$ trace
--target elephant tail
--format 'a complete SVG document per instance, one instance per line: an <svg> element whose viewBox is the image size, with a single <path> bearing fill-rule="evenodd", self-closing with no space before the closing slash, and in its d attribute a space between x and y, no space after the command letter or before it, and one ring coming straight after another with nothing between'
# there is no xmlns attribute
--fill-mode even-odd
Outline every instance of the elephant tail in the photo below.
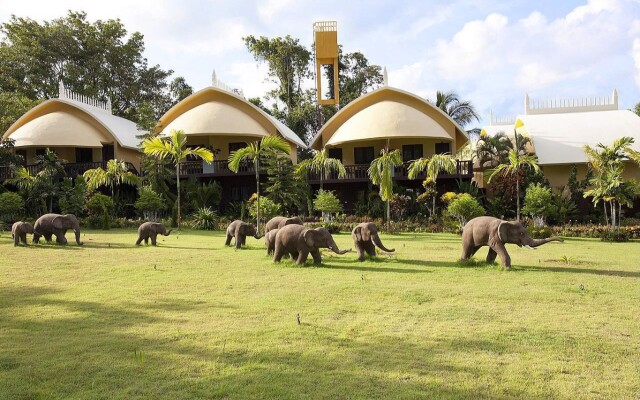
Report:
<svg viewBox="0 0 640 400"><path fill-rule="evenodd" d="M395 248L389 249L384 246L381 241L378 235L379 234L374 234L373 236L372 234L372 239L375 245L382 250L386 252L395 252Z"/></svg>

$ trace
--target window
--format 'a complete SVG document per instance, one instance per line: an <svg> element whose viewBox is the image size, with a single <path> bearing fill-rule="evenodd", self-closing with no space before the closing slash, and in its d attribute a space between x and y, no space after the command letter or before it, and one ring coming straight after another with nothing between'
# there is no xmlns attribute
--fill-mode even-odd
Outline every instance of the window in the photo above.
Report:
<svg viewBox="0 0 640 400"><path fill-rule="evenodd" d="M374 146L368 147L354 147L354 158L355 164L369 164L375 159L374 152Z"/></svg>
<svg viewBox="0 0 640 400"><path fill-rule="evenodd" d="M233 142L228 144L229 154L230 154L235 151L237 151L243 148L247 147L247 143L243 142Z"/></svg>
<svg viewBox="0 0 640 400"><path fill-rule="evenodd" d="M403 145L402 150L403 160L405 163L410 161L420 159L423 155L423 144L412 144L410 145Z"/></svg>
<svg viewBox="0 0 640 400"><path fill-rule="evenodd" d="M443 154L447 153L451 154L451 146L450 142L441 142L435 144L435 153L438 154Z"/></svg>
<svg viewBox="0 0 640 400"><path fill-rule="evenodd" d="M231 188L231 201L244 201L248 200L251 194L251 188L248 186L235 186Z"/></svg>
<svg viewBox="0 0 640 400"><path fill-rule="evenodd" d="M93 160L93 152L91 148L76 148L75 151L75 159L77 163L85 163L92 162Z"/></svg>
<svg viewBox="0 0 640 400"><path fill-rule="evenodd" d="M328 154L329 158L333 158L342 161L343 157L342 156L342 148L331 148L328 150Z"/></svg>

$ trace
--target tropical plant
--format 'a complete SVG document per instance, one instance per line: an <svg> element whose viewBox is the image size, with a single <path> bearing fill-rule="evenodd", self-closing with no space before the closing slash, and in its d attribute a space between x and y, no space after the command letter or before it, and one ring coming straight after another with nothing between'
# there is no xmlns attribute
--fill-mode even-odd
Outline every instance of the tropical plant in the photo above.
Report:
<svg viewBox="0 0 640 400"><path fill-rule="evenodd" d="M326 221L330 219L330 214L337 213L342 211L342 204L333 191L327 191L322 189L318 191L318 192L314 201L314 208L317 210L322 212L325 220Z"/></svg>
<svg viewBox="0 0 640 400"><path fill-rule="evenodd" d="M22 198L19 194L11 192L6 192L1 194L0 195L0 220L7 222L13 222L21 216L24 210L24 202Z"/></svg>
<svg viewBox="0 0 640 400"><path fill-rule="evenodd" d="M180 228L181 219L180 188L180 164L190 156L202 159L210 164L213 160L213 152L201 147L191 148L187 148L187 135L181 130L172 130L169 137L154 137L145 139L142 143L142 147L145 153L162 158L168 158L175 164L177 197L176 203L177 213L177 224L179 230Z"/></svg>
<svg viewBox="0 0 640 400"><path fill-rule="evenodd" d="M84 214L87 192L88 191L86 182L82 175L76 177L75 181L70 178L65 178L62 183L61 194L59 201L59 204L62 214L73 214L77 216L81 216Z"/></svg>
<svg viewBox="0 0 640 400"><path fill-rule="evenodd" d="M143 186L139 188L139 197L134 206L139 213L147 220L153 221L157 221L158 217L158 212L166 209L167 207L165 200L161 195L157 193L149 186Z"/></svg>
<svg viewBox="0 0 640 400"><path fill-rule="evenodd" d="M373 184L379 186L380 194L381 199L387 203L387 223L390 223L390 201L393 196L393 176L395 167L402 165L403 163L401 152L397 149L389 151L388 146L381 150L380 156L372 161L367 173Z"/></svg>
<svg viewBox="0 0 640 400"><path fill-rule="evenodd" d="M428 158L421 158L410 162L408 170L408 177L411 179L415 179L422 173L426 171L427 177L433 184L435 189L437 178L440 173L443 172L450 174L456 171L457 165L457 161L449 154L436 154ZM432 203L431 214L435 216L436 206L436 196L432 196Z"/></svg>
<svg viewBox="0 0 640 400"><path fill-rule="evenodd" d="M107 187L110 191L113 200L117 206L120 202L120 187L124 184L136 186L140 185L140 180L137 175L129 171L129 167L125 161L114 159L110 159L106 165L106 170L100 167L87 170L83 175L89 191L93 191L100 187Z"/></svg>
<svg viewBox="0 0 640 400"><path fill-rule="evenodd" d="M510 149L507 163L504 163L497 166L490 175L489 182L496 176L506 176L511 175L516 177L515 181L516 183L516 200L517 204L516 213L516 219L520 221L520 179L518 178L521 173L523 168L528 167L537 172L540 170L537 157L532 154L520 154L516 149Z"/></svg>
<svg viewBox="0 0 640 400"><path fill-rule="evenodd" d="M185 186L186 190L187 200L194 209L207 208L217 209L220 203L222 196L222 187L215 181L207 183L208 182L199 182L194 178L189 180Z"/></svg>
<svg viewBox="0 0 640 400"><path fill-rule="evenodd" d="M552 193L550 188L545 187L539 184L531 184L526 190L524 201L523 213L532 217L535 227L539 228L544 226L546 220L553 211Z"/></svg>
<svg viewBox="0 0 640 400"><path fill-rule="evenodd" d="M8 138L4 140L0 140L0 166L16 167L24 162L23 157L17 154L13 151L15 144L15 140L11 138Z"/></svg>
<svg viewBox="0 0 640 400"><path fill-rule="evenodd" d="M463 127L474 121L479 121L479 115L470 101L465 101L461 100L457 93L453 91L446 92L436 91L436 100L435 105L451 117L458 124Z"/></svg>
<svg viewBox="0 0 640 400"><path fill-rule="evenodd" d="M248 204L249 215L257 220L258 220L258 215L262 215L265 220L271 219L280 213L281 205L277 204L267 197L263 198L262 201L258 202L258 196L254 193L247 202Z"/></svg>
<svg viewBox="0 0 640 400"><path fill-rule="evenodd" d="M448 213L458 221L460 230L462 229L470 219L486 214L484 208L479 204L477 200L467 193L458 194L458 195L450 201L447 209Z"/></svg>
<svg viewBox="0 0 640 400"><path fill-rule="evenodd" d="M195 229L208 230L216 230L218 223L218 214L209 207L200 207L196 211L192 216L192 224Z"/></svg>
<svg viewBox="0 0 640 400"><path fill-rule="evenodd" d="M290 157L282 155L275 155L266 158L266 163L267 181L264 189L266 196L281 206L286 210L304 209L310 189L308 184L294 172L294 167Z"/></svg>
<svg viewBox="0 0 640 400"><path fill-rule="evenodd" d="M286 141L277 136L267 136L262 138L259 142L250 143L245 147L230 154L229 163L229 169L237 173L242 163L248 161L253 162L256 176L256 214L255 216L256 220L257 234L260 235L260 182L259 178L260 164L261 157L274 157L280 154L287 154L290 148Z"/></svg>
<svg viewBox="0 0 640 400"><path fill-rule="evenodd" d="M322 150L316 152L312 158L303 161L298 164L296 168L296 173L306 176L310 173L317 173L320 178L320 190L323 190L323 181L326 179L330 179L332 174L337 174L338 178L344 178L346 175L346 170L340 160L329 157L327 148L323 148Z"/></svg>
<svg viewBox="0 0 640 400"><path fill-rule="evenodd" d="M88 200L86 205L92 217L97 219L100 222L96 225L105 230L110 229L111 219L111 210L113 209L114 205L113 199L109 196L100 193L96 193Z"/></svg>

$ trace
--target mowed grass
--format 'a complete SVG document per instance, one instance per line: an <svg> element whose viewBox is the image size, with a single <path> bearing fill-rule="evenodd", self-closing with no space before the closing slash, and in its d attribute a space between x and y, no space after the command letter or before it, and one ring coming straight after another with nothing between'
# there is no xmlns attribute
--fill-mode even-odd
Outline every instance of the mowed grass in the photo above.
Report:
<svg viewBox="0 0 640 400"><path fill-rule="evenodd" d="M512 271L481 263L459 263L460 237L444 234L404 234L383 236L384 243L398 252L358 264L354 252L341 256L324 253L324 265L297 267L289 260L275 265L266 254L262 240L247 239L248 249L223 248L224 234L190 231L159 239L159 247L135 247L136 232L129 230L83 232L84 247L43 245L15 248L6 232L0 238L0 399L66 399L301 398L470 398L611 399L638 398L640 391L639 365L640 243L609 244L595 240L569 239L563 244L551 243L534 251L508 246L514 265ZM340 247L352 247L350 234L334 235ZM486 247L478 252L477 259L486 257Z"/></svg>

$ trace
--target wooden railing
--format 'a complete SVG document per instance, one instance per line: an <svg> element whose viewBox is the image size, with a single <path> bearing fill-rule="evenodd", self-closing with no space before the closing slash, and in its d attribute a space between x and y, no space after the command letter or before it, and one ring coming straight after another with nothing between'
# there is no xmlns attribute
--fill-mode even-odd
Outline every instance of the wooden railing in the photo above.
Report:
<svg viewBox="0 0 640 400"><path fill-rule="evenodd" d="M203 161L188 161L180 163L180 176L187 176L214 175L217 176L229 176L238 174L243 175L255 174L255 170L252 163L241 163L237 173L230 170L228 166L228 160L215 160L210 164Z"/></svg>
<svg viewBox="0 0 640 400"><path fill-rule="evenodd" d="M67 163L64 166L65 175L69 177L75 177L82 174L88 170L98 168L106 169L107 161L99 161L97 162ZM10 167L2 166L0 168L0 180L10 179L14 177L14 169ZM39 173L43 168L43 166L38 164L24 166L27 171L33 176ZM133 164L126 162L128 169L128 171L138 175L138 171Z"/></svg>
<svg viewBox="0 0 640 400"><path fill-rule="evenodd" d="M346 175L344 178L338 178L337 173L332 172L325 181L364 181L369 180L368 171L370 164L357 164L355 165L345 165ZM450 174L443 172L438 176L442 178L471 178L473 175L473 165L472 161L466 160L457 160L456 170L454 173ZM408 169L409 163L406 163L394 169L394 178L408 179ZM316 173L312 173L308 179L312 182L316 182L320 180L320 176ZM415 179L425 179L427 173L422 173Z"/></svg>

